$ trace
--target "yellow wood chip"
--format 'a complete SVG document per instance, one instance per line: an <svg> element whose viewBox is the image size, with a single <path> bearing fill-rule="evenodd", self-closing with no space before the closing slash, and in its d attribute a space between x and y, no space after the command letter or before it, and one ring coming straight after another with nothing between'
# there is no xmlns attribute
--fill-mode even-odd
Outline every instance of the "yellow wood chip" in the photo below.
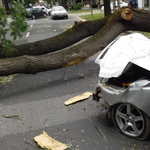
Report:
<svg viewBox="0 0 150 150"><path fill-rule="evenodd" d="M81 95L76 96L64 102L65 105L68 105L79 101L84 100L90 97L92 94L91 92L86 92Z"/></svg>
<svg viewBox="0 0 150 150"><path fill-rule="evenodd" d="M44 131L42 132L44 133L35 137L34 138L34 139L41 148L45 148L49 150L64 150L68 148L67 144L64 144L52 138Z"/></svg>

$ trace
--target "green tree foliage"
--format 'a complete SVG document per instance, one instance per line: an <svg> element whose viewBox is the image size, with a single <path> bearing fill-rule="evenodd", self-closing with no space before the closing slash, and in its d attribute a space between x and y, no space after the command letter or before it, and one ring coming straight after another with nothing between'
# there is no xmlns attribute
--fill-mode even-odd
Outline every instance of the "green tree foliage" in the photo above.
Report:
<svg viewBox="0 0 150 150"><path fill-rule="evenodd" d="M25 3L26 5L31 3L34 4L40 0L25 0Z"/></svg>
<svg viewBox="0 0 150 150"><path fill-rule="evenodd" d="M25 20L26 17L24 16L29 13L24 7L24 0L17 0L12 2L12 7L10 8L11 12L11 15L8 17L10 17L12 21L8 24L7 19L8 19L6 13L5 9L1 7L0 8L0 46L5 52L6 57L10 57L11 55L11 51L16 49L11 48L15 45L14 44L11 40L6 39L6 35L9 31L10 33L10 34L13 38L13 40L16 40L17 37L21 38L22 36L22 32L25 32L28 26L28 25Z"/></svg>
<svg viewBox="0 0 150 150"><path fill-rule="evenodd" d="M77 4L74 8L73 6L74 10L81 10L82 4L83 3L77 3Z"/></svg>

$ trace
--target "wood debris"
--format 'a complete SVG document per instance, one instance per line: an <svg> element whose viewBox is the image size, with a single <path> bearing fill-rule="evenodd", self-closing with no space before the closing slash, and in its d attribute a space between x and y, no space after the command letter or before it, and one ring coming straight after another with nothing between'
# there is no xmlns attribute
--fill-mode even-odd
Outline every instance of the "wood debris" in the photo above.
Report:
<svg viewBox="0 0 150 150"><path fill-rule="evenodd" d="M64 102L65 105L69 105L79 101L84 100L90 97L92 94L91 92L86 92L81 95L76 96Z"/></svg>
<svg viewBox="0 0 150 150"><path fill-rule="evenodd" d="M43 134L37 135L39 136L34 137L34 139L41 148L45 148L49 150L64 150L68 148L67 144L64 144L52 138L44 131L43 130Z"/></svg>
<svg viewBox="0 0 150 150"><path fill-rule="evenodd" d="M17 117L19 120L19 115L7 116L3 115L3 117L8 118L12 118Z"/></svg>

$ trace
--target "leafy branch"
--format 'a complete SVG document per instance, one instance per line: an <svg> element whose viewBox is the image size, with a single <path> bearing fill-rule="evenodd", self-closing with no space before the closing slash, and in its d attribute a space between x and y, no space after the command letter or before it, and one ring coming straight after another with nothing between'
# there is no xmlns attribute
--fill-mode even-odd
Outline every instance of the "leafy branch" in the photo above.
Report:
<svg viewBox="0 0 150 150"><path fill-rule="evenodd" d="M10 34L13 38L13 40L16 40L17 37L22 38L22 33L26 31L28 27L28 25L25 20L26 19L26 15L29 14L29 11L26 10L23 5L24 4L24 0L17 0L12 2L11 13L10 17L12 20L12 21L9 25L7 20L8 18L8 17L4 8L2 7L0 7L0 50L5 53L6 58L7 57L10 57L12 51L17 50L13 48L14 44L11 40L6 39L6 36L9 31L10 33Z"/></svg>

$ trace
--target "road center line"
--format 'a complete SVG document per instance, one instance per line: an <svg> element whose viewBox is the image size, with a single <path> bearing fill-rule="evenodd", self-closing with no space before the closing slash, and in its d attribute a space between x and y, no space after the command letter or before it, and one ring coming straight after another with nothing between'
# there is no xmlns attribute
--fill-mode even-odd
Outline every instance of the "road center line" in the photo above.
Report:
<svg viewBox="0 0 150 150"><path fill-rule="evenodd" d="M34 25L29 26L32 28L33 26Z"/></svg>
<svg viewBox="0 0 150 150"><path fill-rule="evenodd" d="M29 31L26 35L26 37L29 37L30 32Z"/></svg>
<svg viewBox="0 0 150 150"><path fill-rule="evenodd" d="M84 22L88 20L83 19L79 17L78 18Z"/></svg>

